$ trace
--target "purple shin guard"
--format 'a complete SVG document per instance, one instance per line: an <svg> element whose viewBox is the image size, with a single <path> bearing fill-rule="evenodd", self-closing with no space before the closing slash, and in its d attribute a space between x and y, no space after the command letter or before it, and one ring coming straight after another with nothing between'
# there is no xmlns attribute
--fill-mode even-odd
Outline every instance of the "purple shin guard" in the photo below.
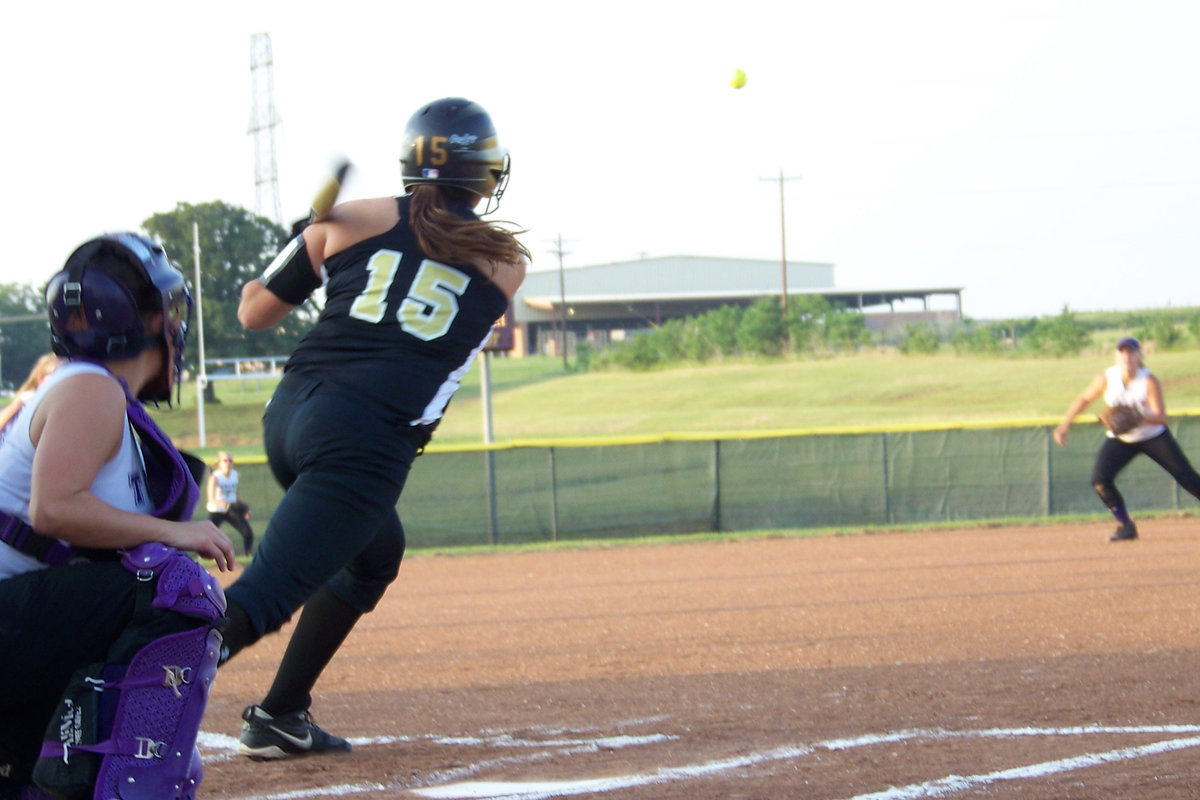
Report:
<svg viewBox="0 0 1200 800"><path fill-rule="evenodd" d="M124 555L123 564L142 582L156 581L153 599L140 607L126 634L155 630L151 624L166 610L199 620L195 628L165 635L146 634L146 641L127 663L95 664L76 673L49 728L34 774L35 783L59 797L100 800L192 800L203 773L196 742L211 685L216 675L222 638L217 626L227 606L220 585L198 564L183 553L159 544L146 544Z"/></svg>
<svg viewBox="0 0 1200 800"><path fill-rule="evenodd" d="M221 640L220 631L197 629L155 640L136 655L121 683L122 689L110 740L113 750L103 759L95 785L95 800L191 800L195 795L202 773L195 748L199 728L212 682L216 674Z"/></svg>

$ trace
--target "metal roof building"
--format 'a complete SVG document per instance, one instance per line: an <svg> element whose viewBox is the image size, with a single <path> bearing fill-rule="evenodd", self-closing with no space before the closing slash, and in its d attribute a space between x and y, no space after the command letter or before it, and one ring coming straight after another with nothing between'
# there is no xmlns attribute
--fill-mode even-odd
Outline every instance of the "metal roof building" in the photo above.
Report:
<svg viewBox="0 0 1200 800"><path fill-rule="evenodd" d="M565 317L568 345L577 338L608 339L614 332L646 329L675 318L695 316L726 304L749 305L763 297L779 297L784 286L784 273L779 261L689 256L667 256L557 270L529 272L513 303L512 316L517 351L555 353L557 328ZM867 315L868 327L875 330L893 329L915 321L944 321L961 319L961 287L876 288L864 290L837 288L834 284L834 264L788 261L786 273L786 296L818 295L844 307L857 309ZM930 311L929 299L938 296L952 296L954 309ZM897 301L922 301L921 311L894 311Z"/></svg>

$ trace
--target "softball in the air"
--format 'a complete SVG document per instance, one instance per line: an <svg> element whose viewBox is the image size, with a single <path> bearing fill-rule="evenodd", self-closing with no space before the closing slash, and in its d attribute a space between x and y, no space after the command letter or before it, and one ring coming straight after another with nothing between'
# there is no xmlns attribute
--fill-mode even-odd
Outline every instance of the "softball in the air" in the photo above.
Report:
<svg viewBox="0 0 1200 800"><path fill-rule="evenodd" d="M735 89L740 89L746 85L747 79L746 73L741 69L736 69L730 84Z"/></svg>

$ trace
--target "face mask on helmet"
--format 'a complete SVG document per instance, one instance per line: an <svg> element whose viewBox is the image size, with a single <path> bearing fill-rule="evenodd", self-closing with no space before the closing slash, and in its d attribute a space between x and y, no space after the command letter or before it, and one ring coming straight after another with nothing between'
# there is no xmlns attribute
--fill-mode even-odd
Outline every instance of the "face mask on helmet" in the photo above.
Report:
<svg viewBox="0 0 1200 800"><path fill-rule="evenodd" d="M499 145L494 126L488 113L478 104L462 98L444 98L422 107L409 120L405 129L400 160L404 188L426 184L463 189L488 200L484 215L491 213L497 209L509 177L510 159L506 150Z"/></svg>
<svg viewBox="0 0 1200 800"><path fill-rule="evenodd" d="M56 354L100 361L133 358L148 348L161 347L164 353L164 369L139 395L139 399L154 402L169 401L173 385L177 390L193 303L180 272L172 267L160 245L134 233L120 233L102 236L84 243L69 257L63 270L50 279L46 291L52 346ZM159 311L163 318L162 334L148 336L143 317Z"/></svg>

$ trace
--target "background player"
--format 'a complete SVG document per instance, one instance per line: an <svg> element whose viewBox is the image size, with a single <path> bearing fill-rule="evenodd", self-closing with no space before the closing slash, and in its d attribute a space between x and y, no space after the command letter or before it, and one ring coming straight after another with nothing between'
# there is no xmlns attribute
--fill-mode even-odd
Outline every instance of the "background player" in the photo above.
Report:
<svg viewBox="0 0 1200 800"><path fill-rule="evenodd" d="M1065 445L1069 429L1075 417L1102 394L1108 406L1133 406L1140 412L1141 422L1134 428L1118 435L1109 430L1094 463L1091 480L1097 494L1119 523L1110 541L1134 540L1138 536L1136 527L1129 514L1123 497L1114 484L1116 476L1137 454L1144 453L1165 469L1188 492L1200 500L1200 479L1167 427L1168 420L1160 382L1144 364L1139 340L1128 336L1118 342L1115 352L1115 364L1097 375L1070 405L1062 422L1055 428L1053 435L1058 445Z"/></svg>
<svg viewBox="0 0 1200 800"><path fill-rule="evenodd" d="M227 520L241 535L243 542L243 555L250 555L254 539L254 532L249 522L250 508L243 500L240 494L240 477L238 471L233 468L233 458L227 451L219 451L207 483L206 509L210 521L218 527Z"/></svg>
<svg viewBox="0 0 1200 800"><path fill-rule="evenodd" d="M396 507L413 459L429 440L459 382L523 280L529 253L509 229L478 219L474 210L482 200L490 211L501 197L508 177L508 154L499 145L492 119L480 105L461 98L445 98L421 107L410 119L403 134L401 165L406 195L356 201L337 206L327 220L310 225L286 246L263 276L244 285L238 315L245 328L258 329L275 325L325 281L326 303L318 321L293 352L264 415L264 444L273 474L287 491L269 521L252 563L228 590L231 624L225 634L229 655L281 626L304 603L304 609L267 696L244 710L240 752L258 760L311 752L350 749L348 742L317 727L309 714L313 684L361 615L373 609L397 574L406 543Z"/></svg>
<svg viewBox="0 0 1200 800"><path fill-rule="evenodd" d="M20 411L23 406L33 395L35 390L45 379L62 361L61 357L51 352L44 354L38 358L25 380L17 389L11 401L0 413L0 440L2 440L4 433Z"/></svg>

